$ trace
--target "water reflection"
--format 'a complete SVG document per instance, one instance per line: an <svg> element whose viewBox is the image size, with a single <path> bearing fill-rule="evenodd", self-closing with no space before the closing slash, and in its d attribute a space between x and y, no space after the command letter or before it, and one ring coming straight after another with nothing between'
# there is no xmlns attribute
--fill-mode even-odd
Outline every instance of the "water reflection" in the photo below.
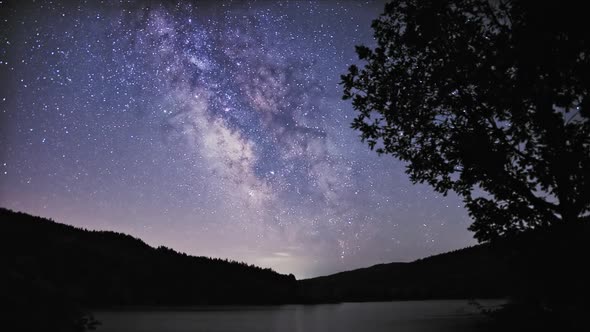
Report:
<svg viewBox="0 0 590 332"><path fill-rule="evenodd" d="M161 310L139 310L119 312L113 311L96 312L96 318L103 323L98 329L99 332L119 331L138 332L240 331L264 332L269 331L305 332L314 331L389 331L408 332L431 331L451 331L455 332L481 330L485 323L485 319L476 307L464 300L446 300L444 301L423 301L333 304L327 305L308 305L211 307L204 307ZM501 301L488 300L479 302L487 307L500 305Z"/></svg>

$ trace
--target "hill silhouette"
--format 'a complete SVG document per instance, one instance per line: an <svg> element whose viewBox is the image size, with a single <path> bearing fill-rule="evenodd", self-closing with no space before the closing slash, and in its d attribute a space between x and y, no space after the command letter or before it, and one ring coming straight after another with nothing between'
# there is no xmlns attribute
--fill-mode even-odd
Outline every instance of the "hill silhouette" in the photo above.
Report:
<svg viewBox="0 0 590 332"><path fill-rule="evenodd" d="M368 268L338 273L333 275L298 281L298 299L302 302L348 302L461 298L465 299L490 298L506 298L510 300L502 309L490 313L494 318L494 330L527 331L587 331L586 313L590 310L587 262L590 251L590 222L566 223L533 230L487 243L406 263L379 264Z"/></svg>
<svg viewBox="0 0 590 332"><path fill-rule="evenodd" d="M55 222L51 220L0 208L1 229L0 242L8 284L37 285L46 290L50 289L85 306L94 307L136 305L165 306L173 305L234 304L318 303L352 301L369 301L442 298L498 297L507 295L507 263L496 255L489 245L480 245L422 259L409 263L391 263L315 278L297 281L292 275L281 275L271 270L228 260L189 256L165 247L154 248L129 235L107 231L91 231Z"/></svg>
<svg viewBox="0 0 590 332"><path fill-rule="evenodd" d="M587 240L590 233L590 222L589 223L565 224L532 231L510 237L421 259L408 263L390 263L298 281L299 299L304 302L342 302L466 298L495 298L519 296L523 294L560 302L583 302L590 289L586 281L587 274L585 264L590 252L590 244Z"/></svg>
<svg viewBox="0 0 590 332"><path fill-rule="evenodd" d="M271 270L229 260L190 256L165 247L154 248L129 235L107 231L91 231L62 224L43 218L0 208L0 255L3 271L0 275L0 291L5 302L10 304L6 316L12 323L25 322L30 329L14 329L18 331L41 329L50 330L80 331L92 321L81 308L99 308L124 306L181 306L227 304L266 304L311 303L464 298L495 298L508 296L527 301L526 308L535 308L536 303L564 304L564 312L586 307L585 302L590 295L585 266L589 245L590 224L563 225L429 257L408 263L390 263L299 281L292 275L282 275ZM62 329L69 324L71 329Z"/></svg>
<svg viewBox="0 0 590 332"><path fill-rule="evenodd" d="M2 285L33 285L62 294L85 306L156 305L241 304L260 304L283 303L292 301L296 283L294 276L281 275L271 270L228 260L189 256L165 247L153 248L133 236L107 231L90 231L54 222L50 220L0 208L0 243L3 260L3 277L8 279ZM8 288L3 294L15 293L16 298L21 290Z"/></svg>
<svg viewBox="0 0 590 332"><path fill-rule="evenodd" d="M298 281L300 300L307 302L352 302L396 300L489 298L500 298L508 295L508 265L505 259L498 256L488 243L433 256L408 263L397 263L381 264L370 267L314 278Z"/></svg>

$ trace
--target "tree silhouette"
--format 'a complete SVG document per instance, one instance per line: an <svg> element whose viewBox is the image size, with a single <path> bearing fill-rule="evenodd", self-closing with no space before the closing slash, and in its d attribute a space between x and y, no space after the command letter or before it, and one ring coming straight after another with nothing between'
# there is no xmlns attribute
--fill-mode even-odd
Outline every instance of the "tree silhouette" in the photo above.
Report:
<svg viewBox="0 0 590 332"><path fill-rule="evenodd" d="M364 67L351 66L342 79L345 99L351 99L353 107L358 113L351 126L360 131L362 140L379 153L390 154L407 162L407 172L414 183L427 183L443 194L453 191L461 195L474 222L470 227L478 240L483 241L553 224L569 224L588 219L590 208L590 39L586 28L583 4L554 2L467 0L463 1L407 0L388 3L384 12L373 24L376 47L357 46L356 51Z"/></svg>

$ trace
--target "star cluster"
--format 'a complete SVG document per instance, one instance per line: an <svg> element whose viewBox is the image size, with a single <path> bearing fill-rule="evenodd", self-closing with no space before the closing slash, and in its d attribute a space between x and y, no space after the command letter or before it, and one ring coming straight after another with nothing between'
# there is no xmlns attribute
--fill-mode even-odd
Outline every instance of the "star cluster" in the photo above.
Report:
<svg viewBox="0 0 590 332"><path fill-rule="evenodd" d="M356 60L354 45L372 43L370 23L383 10L383 2L193 1L180 2L90 1L74 5L67 1L0 1L0 75L2 82L0 93L0 205L91 229L106 229L130 233L153 245L165 245L191 254L230 258L305 277L397 260L405 261L474 243L466 227L469 221L457 196L441 197L427 187L408 183L403 164L391 157L378 157L363 144L349 125L355 113L341 98L340 75Z"/></svg>

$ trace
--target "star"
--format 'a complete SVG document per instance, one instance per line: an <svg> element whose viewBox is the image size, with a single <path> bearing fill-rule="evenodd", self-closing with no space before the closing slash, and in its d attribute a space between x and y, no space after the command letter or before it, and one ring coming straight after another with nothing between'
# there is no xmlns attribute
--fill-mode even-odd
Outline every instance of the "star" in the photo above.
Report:
<svg viewBox="0 0 590 332"><path fill-rule="evenodd" d="M67 1L2 5L0 48L0 139L2 143L0 189L0 205L90 229L106 229L129 233L155 246L163 245L188 254L231 258L305 278L389 261L406 261L475 243L466 228L469 221L458 197L437 197L428 187L411 184L404 173L405 165L393 158L380 158L369 151L349 125L354 116L351 105L341 99L340 75L357 60L353 45L372 42L371 21L383 10L383 2L304 3L296 2L181 2L173 6L164 1L147 6L143 1L110 1L94 6L76 6Z"/></svg>

